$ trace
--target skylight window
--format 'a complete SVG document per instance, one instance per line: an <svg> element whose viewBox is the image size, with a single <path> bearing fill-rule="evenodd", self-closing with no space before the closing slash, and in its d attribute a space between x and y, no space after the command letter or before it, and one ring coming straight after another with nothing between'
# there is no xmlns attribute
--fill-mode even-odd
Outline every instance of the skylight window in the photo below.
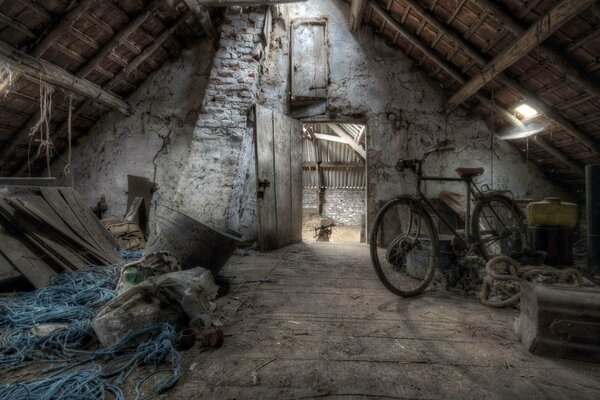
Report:
<svg viewBox="0 0 600 400"><path fill-rule="evenodd" d="M539 113L536 109L525 103L518 105L515 109L518 118L526 120L532 118L538 115Z"/></svg>

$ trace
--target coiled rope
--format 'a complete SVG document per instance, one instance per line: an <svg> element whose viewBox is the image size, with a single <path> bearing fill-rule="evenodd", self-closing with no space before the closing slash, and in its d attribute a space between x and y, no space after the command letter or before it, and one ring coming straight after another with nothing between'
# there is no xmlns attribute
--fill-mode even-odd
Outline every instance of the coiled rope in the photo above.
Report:
<svg viewBox="0 0 600 400"><path fill-rule="evenodd" d="M521 266L518 262L511 258L506 256L498 256L488 261L485 268L486 272L480 294L480 300L484 305L501 308L516 304L520 299L521 282L526 281L541 281L545 283L556 283L576 285L583 283L582 275L575 268L559 269L547 266ZM500 300L491 300L490 296L502 298Z"/></svg>
<svg viewBox="0 0 600 400"><path fill-rule="evenodd" d="M95 267L80 271L64 273L53 278L46 287L32 292L0 297L0 328L3 332L0 353L0 369L6 370L18 368L37 362L57 363L43 371L54 375L40 379L10 384L0 388L0 398L9 400L58 399L72 400L79 399L104 399L106 393L110 393L118 400L124 399L121 388L133 371L143 364L155 367L135 385L136 399L149 398L173 386L181 375L181 358L175 347L177 336L175 328L167 324L158 325L127 334L121 341L107 348L89 349L96 337L90 323L98 310L116 296L115 290L121 265L110 267ZM46 336L38 336L32 333L32 329L41 324L66 324ZM144 395L142 386L159 373L151 393Z"/></svg>

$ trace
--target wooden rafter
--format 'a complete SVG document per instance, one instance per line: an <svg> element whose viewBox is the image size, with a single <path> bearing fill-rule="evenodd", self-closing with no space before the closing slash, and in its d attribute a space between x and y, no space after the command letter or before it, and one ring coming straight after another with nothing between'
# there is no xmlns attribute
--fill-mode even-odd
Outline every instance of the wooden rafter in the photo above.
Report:
<svg viewBox="0 0 600 400"><path fill-rule="evenodd" d="M315 137L313 138L326 141L330 141L334 142L347 144L346 140L338 136L337 136L315 132L311 134Z"/></svg>
<svg viewBox="0 0 600 400"><path fill-rule="evenodd" d="M449 99L447 106L447 111L451 111L475 93L481 88L541 44L547 38L564 24L579 14L594 3L594 0L562 0L528 29L511 45L487 64L479 74L471 78L471 80Z"/></svg>
<svg viewBox="0 0 600 400"><path fill-rule="evenodd" d="M115 49L127 41L131 35L139 29L149 17L155 13L158 5L162 0L152 0L142 12L131 21L120 31L99 51L77 72L77 76L83 78L96 69L104 59L113 53Z"/></svg>
<svg viewBox="0 0 600 400"><path fill-rule="evenodd" d="M378 4L371 0L369 4L381 17L387 19L389 24L396 30L409 42L439 67L460 84L466 83L466 78L457 68L452 65L447 63L419 38L414 34L406 29L382 8ZM542 137L538 135L537 143L556 159L560 161L567 166L580 175L584 174L583 168L575 161L560 151L556 149ZM485 105L489 110L493 109L503 119L516 128L522 129L526 126L509 111L497 104L492 105L490 100L481 94L476 94L478 100Z"/></svg>
<svg viewBox="0 0 600 400"><path fill-rule="evenodd" d="M127 76L137 69L142 63L146 61L172 36L176 29L190 17L188 14L184 14L177 19L173 24L160 35L146 48L141 53L128 63L128 65L118 73L108 82L102 87L106 90L111 90L117 85L124 81ZM92 105L94 101L87 99L73 113L73 118L77 117L81 117L84 110ZM68 128L68 121L64 121L56 131L58 136L64 134ZM23 162L15 174L17 176L23 175L26 171L28 166L26 162Z"/></svg>
<svg viewBox="0 0 600 400"><path fill-rule="evenodd" d="M356 142L352 136L347 133L344 129L335 124L329 123L331 124L327 124L330 129L341 138L360 156L363 160L366 159L366 152L364 148Z"/></svg>
<svg viewBox="0 0 600 400"><path fill-rule="evenodd" d="M214 40L218 38L218 35L211 20L210 14L203 5L202 6L198 0L184 0L187 6L190 10L209 38Z"/></svg>
<svg viewBox="0 0 600 400"><path fill-rule="evenodd" d="M363 18L364 12L367 5L367 0L352 0L351 5L351 10L350 21L351 29L355 31L359 29L361 25Z"/></svg>
<svg viewBox="0 0 600 400"><path fill-rule="evenodd" d="M7 25L31 38L36 37L35 33L30 29L29 28L18 21L1 13L0 14L0 22L1 22Z"/></svg>
<svg viewBox="0 0 600 400"><path fill-rule="evenodd" d="M519 82L503 74L499 74L496 79L513 90L533 107L543 114L545 118L556 124L567 132L581 141L585 146L597 152L600 148L597 142L552 107L542 101L537 95L526 88ZM454 51L462 50L470 58L476 60L476 65L480 68L487 64L487 59L457 34L441 23L428 11L418 4L416 0L401 0L405 3L421 18L427 20L427 23L434 27L438 32L442 32L446 39L454 43ZM450 55L445 59L452 60L452 56ZM548 64L543 62L542 66L545 68ZM370 4L374 4L372 0Z"/></svg>
<svg viewBox="0 0 600 400"><path fill-rule="evenodd" d="M108 75L112 78L114 75L107 71L101 66L101 62L112 54L115 48L123 44L156 10L157 6L161 0L153 0L144 11L143 11L119 32L105 45L86 63L79 70L74 76L78 78L83 79L94 70ZM9 154L28 136L32 128L37 124L40 117L40 112L38 109L27 122L12 138L9 143L4 146L3 150ZM33 51L33 53L38 53L43 49L47 49L49 45L57 47L58 42L49 43L47 42L61 36L51 32ZM55 29L55 31L66 33L72 27L61 22ZM75 21L72 17L68 20L73 22ZM91 5L87 6L86 11ZM81 16L78 12L76 15Z"/></svg>
<svg viewBox="0 0 600 400"><path fill-rule="evenodd" d="M82 0L79 4L68 12L61 20L59 24L50 31L47 35L30 53L32 57L40 57L44 55L47 50L51 48L56 41L65 33L69 30L69 27L91 8L96 2L96 0Z"/></svg>
<svg viewBox="0 0 600 400"><path fill-rule="evenodd" d="M600 99L600 86L588 76L577 66L570 63L564 55L552 47L542 44L536 50L543 59L548 61L564 72L566 78L576 84L583 90ZM509 32L518 37L523 35L525 29L519 20L504 11L499 4L490 0L477 0L476 4L503 25ZM600 34L600 29L590 35L582 37L581 39L573 42L573 45L569 45L566 50L570 51L578 46L584 45L587 41Z"/></svg>
<svg viewBox="0 0 600 400"><path fill-rule="evenodd" d="M42 80L52 85L68 90L84 97L92 99L111 108L117 109L125 114L129 114L130 110L130 106L123 100L118 97L103 90L98 86L89 81L76 77L67 71L48 62L31 56L18 50L6 43L0 41L0 60L7 64L12 68L14 72Z"/></svg>

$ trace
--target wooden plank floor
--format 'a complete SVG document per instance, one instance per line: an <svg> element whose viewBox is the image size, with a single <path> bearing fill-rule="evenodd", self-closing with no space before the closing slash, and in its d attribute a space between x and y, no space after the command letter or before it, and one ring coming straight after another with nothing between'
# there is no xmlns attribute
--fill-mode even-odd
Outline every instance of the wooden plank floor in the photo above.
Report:
<svg viewBox="0 0 600 400"><path fill-rule="evenodd" d="M441 292L427 293L414 299L400 299L385 291L372 270L366 246L304 243L270 253L233 258L223 273L232 284L230 293L218 301L226 336L223 348L207 351L196 348L183 353L183 378L174 389L162 396L166 399L349 399L539 399L600 399L600 365L537 357L528 353L510 330L517 311L490 309L471 299Z"/></svg>

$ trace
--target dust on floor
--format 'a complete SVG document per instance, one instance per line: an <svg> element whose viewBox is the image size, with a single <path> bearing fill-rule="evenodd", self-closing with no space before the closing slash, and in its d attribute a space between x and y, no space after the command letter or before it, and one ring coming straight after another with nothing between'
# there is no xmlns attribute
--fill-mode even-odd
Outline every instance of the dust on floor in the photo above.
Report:
<svg viewBox="0 0 600 400"><path fill-rule="evenodd" d="M163 399L308 399L312 398L403 399L513 399L562 398L600 399L600 366L534 356L528 353L512 332L511 327L518 312L488 308L471 299L440 292L429 292L413 299L400 299L387 292L378 281L372 269L367 246L323 243L302 243L275 252L233 258L223 273L231 282L231 292L219 300L226 337L223 348L207 351L195 348L183 353L183 377L174 389L163 395Z"/></svg>

